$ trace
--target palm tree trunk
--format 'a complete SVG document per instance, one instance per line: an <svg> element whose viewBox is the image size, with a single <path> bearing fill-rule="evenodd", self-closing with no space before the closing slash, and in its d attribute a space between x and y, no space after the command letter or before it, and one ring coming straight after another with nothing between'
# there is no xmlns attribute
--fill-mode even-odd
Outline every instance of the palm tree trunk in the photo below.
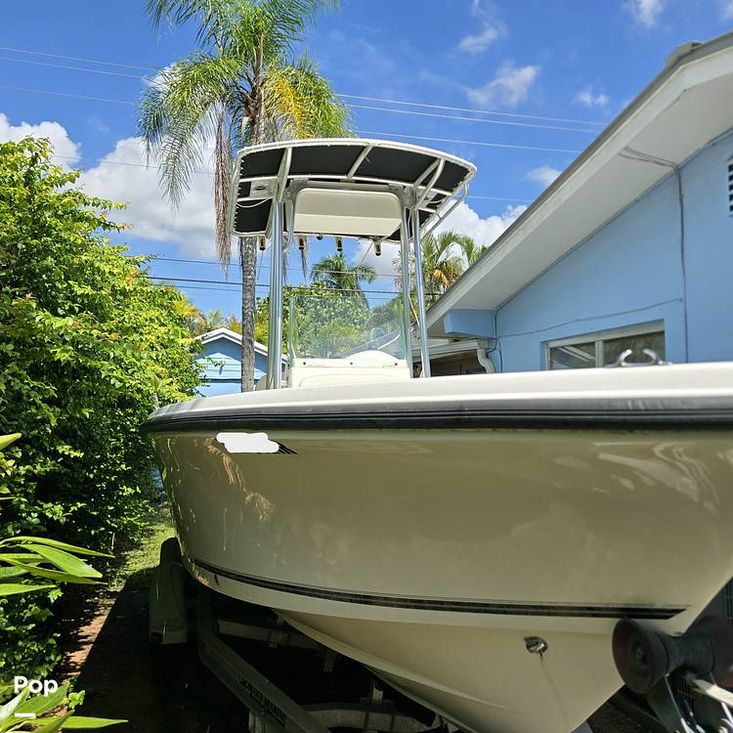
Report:
<svg viewBox="0 0 733 733"><path fill-rule="evenodd" d="M242 329L241 389L242 392L252 391L254 387L255 354L254 347L254 320L256 304L256 263L257 259L256 238L252 237L239 237L238 242L242 279L241 317Z"/></svg>

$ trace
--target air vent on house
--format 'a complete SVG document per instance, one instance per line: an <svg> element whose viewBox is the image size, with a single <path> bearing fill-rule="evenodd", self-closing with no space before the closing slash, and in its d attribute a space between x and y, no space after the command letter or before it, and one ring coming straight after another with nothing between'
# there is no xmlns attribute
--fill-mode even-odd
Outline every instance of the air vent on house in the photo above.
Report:
<svg viewBox="0 0 733 733"><path fill-rule="evenodd" d="M729 215L733 215L733 158L728 163L727 167L728 179L728 203Z"/></svg>

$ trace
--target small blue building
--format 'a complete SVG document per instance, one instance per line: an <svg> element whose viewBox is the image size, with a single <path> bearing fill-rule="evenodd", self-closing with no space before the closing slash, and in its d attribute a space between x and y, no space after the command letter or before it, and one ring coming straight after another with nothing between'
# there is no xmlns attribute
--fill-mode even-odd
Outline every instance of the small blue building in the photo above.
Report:
<svg viewBox="0 0 733 733"><path fill-rule="evenodd" d="M646 347L670 362L733 360L733 33L704 44L688 44L674 52L661 73L510 227L428 312L429 335L436 339L431 350L433 374L601 367L614 363L624 350L633 349L631 360L644 361L641 351Z"/></svg>
<svg viewBox="0 0 733 733"><path fill-rule="evenodd" d="M226 328L219 328L212 331L205 333L198 337L203 346L202 353L197 360L205 372L205 380L199 388L199 392L206 397L240 392L241 386L241 335ZM267 347L255 341L255 383L266 374L267 362Z"/></svg>

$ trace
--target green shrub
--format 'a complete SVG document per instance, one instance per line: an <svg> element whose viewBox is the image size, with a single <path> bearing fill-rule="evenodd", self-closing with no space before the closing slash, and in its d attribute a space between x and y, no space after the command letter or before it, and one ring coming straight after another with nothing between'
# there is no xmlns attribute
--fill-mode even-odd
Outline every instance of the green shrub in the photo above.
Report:
<svg viewBox="0 0 733 733"><path fill-rule="evenodd" d="M48 142L29 139L0 146L0 433L20 432L24 435L22 450L14 445L5 450L4 462L15 461L12 472L0 465L0 484L11 498L3 503L0 537L43 534L97 550L110 550L114 541L132 537L139 528L146 501L153 489L151 448L137 426L157 405L187 398L200 380L193 358L198 348L186 326L190 305L176 289L152 284L146 275L144 260L125 256L125 247L111 246L105 234L118 229L106 216L116 204L90 197L73 186L79 174L51 165ZM13 672L27 675L54 662L48 619L51 593L0 600L0 677Z"/></svg>

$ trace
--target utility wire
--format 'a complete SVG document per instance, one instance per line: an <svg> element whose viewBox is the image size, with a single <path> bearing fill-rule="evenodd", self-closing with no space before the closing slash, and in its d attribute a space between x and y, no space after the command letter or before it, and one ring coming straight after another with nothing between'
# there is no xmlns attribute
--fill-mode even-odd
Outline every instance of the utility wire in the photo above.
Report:
<svg viewBox="0 0 733 733"><path fill-rule="evenodd" d="M129 74L122 72L109 71L100 69L96 69L74 66L63 64L56 64L49 62L37 61L29 59L17 59L9 57L0 57L0 61L20 63L41 66L66 70L71 70L110 76L130 78L141 80L149 78L144 76Z"/></svg>
<svg viewBox="0 0 733 733"><path fill-rule="evenodd" d="M225 285L241 288L241 283L224 280L194 278L147 276L152 280L167 282L195 283ZM379 290L355 288L329 288L326 289L330 292L337 292L367 294L367 295L376 294L396 295L401 294L401 291L391 290ZM255 283L256 287L265 288L269 288L269 284L261 283ZM429 295L436 295L436 293L425 293Z"/></svg>
<svg viewBox="0 0 733 733"><path fill-rule="evenodd" d="M591 134L596 134L598 130L550 125L534 123L461 116L462 115L450 115L443 113L424 112L406 109L398 109L356 104L351 103L349 107L354 109L369 110L394 114L400 114L444 119L458 121L510 126L533 128L545 130L552 130Z"/></svg>
<svg viewBox="0 0 733 733"><path fill-rule="evenodd" d="M593 130L577 129L540 124L539 121L554 122L561 122L587 125L593 127L601 127L606 123L570 118L561 118L527 114L485 110L477 108L461 107L389 99L336 93L341 97L384 104L393 104L409 107L488 115L536 120L535 124L463 117L455 115L421 112L409 109L402 110L353 104L353 108L373 109L377 111L435 117L446 119L499 124L508 124L552 130L562 130L580 132L593 132ZM41 66L70 71L74 71L142 80L148 80L149 76L86 67L2 56L0 61ZM88 59L89 63L108 64L130 68L143 68L155 71L154 67L140 67ZM82 57L60 56L58 57L85 61ZM56 55L39 53L38 55L52 56ZM34 52L17 51L23 53L38 53Z"/></svg>
<svg viewBox="0 0 733 733"><path fill-rule="evenodd" d="M145 257L150 258L150 263L165 262L169 262L189 264L198 264L223 266L221 262L213 260L204 260L177 258L159 257L152 254L148 255L127 255L131 257ZM317 268L317 273L330 274L341 274L344 270L330 270ZM387 278L392 279L394 275L388 274L375 274L375 278ZM271 270L271 265L260 264L257 269L266 270ZM227 267L241 268L240 263L232 262Z"/></svg>
<svg viewBox="0 0 733 733"><path fill-rule="evenodd" d="M560 153L577 155L583 151L574 149L553 148L515 144L474 141L438 137L401 134L391 132L387 132L366 130L360 130L361 133L366 135L387 136L394 138L410 139L453 144L470 145L495 148L508 149L517 149Z"/></svg>
<svg viewBox="0 0 733 733"><path fill-rule="evenodd" d="M338 94L344 98L365 101L414 107L500 116L582 124L594 126L606 126L606 122L570 118L554 117L524 113L511 112L438 104L360 95L345 94ZM0 47L0 51L25 54L51 58L56 58L126 68L157 72L160 67L138 65L74 56L8 47Z"/></svg>
<svg viewBox="0 0 733 733"><path fill-rule="evenodd" d="M76 61L86 62L119 67L143 70L157 71L158 69L152 66L143 66L89 58L42 52L32 50L9 47L4 47L0 46L0 51L18 53L51 58L57 58Z"/></svg>
<svg viewBox="0 0 733 733"><path fill-rule="evenodd" d="M525 113L516 113L501 111L437 104L367 96L338 93L338 96L348 99L354 99L371 102L412 106L421 108L434 109L492 115L543 120L555 122L565 122L592 125L601 127L606 125L607 122L585 120L574 118L567 118L543 116Z"/></svg>

